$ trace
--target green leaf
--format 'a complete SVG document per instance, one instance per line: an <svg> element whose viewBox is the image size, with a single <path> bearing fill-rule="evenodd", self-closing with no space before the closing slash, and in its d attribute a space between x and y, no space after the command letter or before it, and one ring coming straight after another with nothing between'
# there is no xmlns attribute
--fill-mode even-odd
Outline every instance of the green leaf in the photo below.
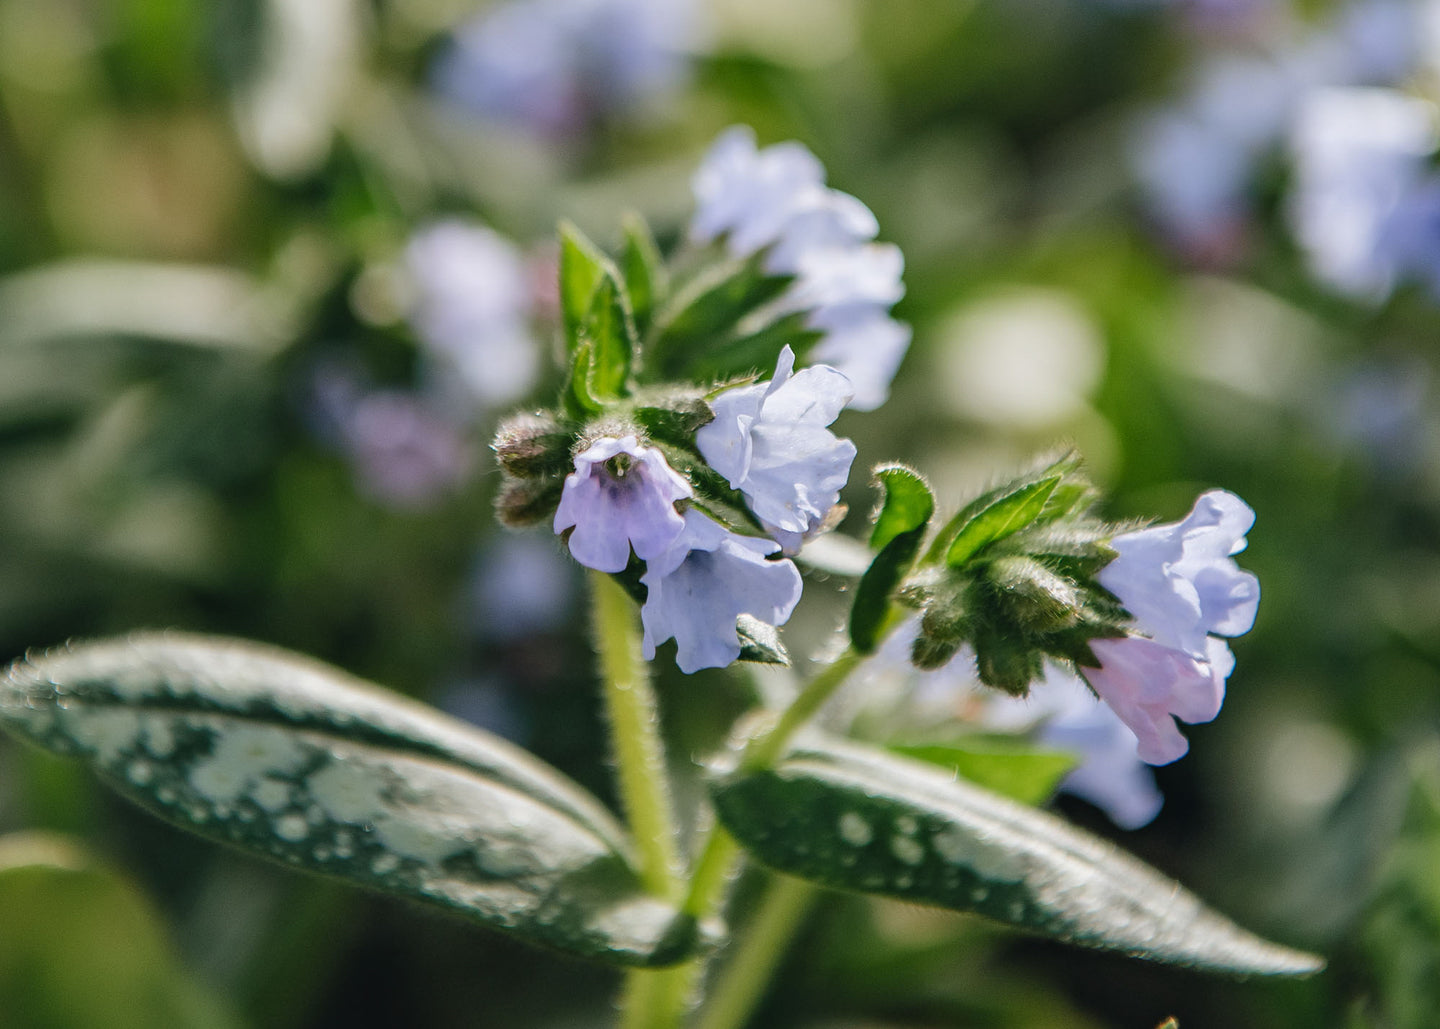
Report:
<svg viewBox="0 0 1440 1029"><path fill-rule="evenodd" d="M917 472L903 465L895 464L876 467L873 478L884 489L884 497L877 512L870 542L872 549L880 550L898 536L926 526L933 514L935 504L933 494L924 478Z"/></svg>
<svg viewBox="0 0 1440 1029"><path fill-rule="evenodd" d="M582 348L588 348L589 356L586 379L589 395L601 401L612 401L624 396L636 346L634 331L626 306L622 288L610 274L605 273L594 291L592 302L581 329L583 339Z"/></svg>
<svg viewBox="0 0 1440 1029"><path fill-rule="evenodd" d="M580 344L582 336L581 329L591 309L592 298L607 270L608 259L578 228L568 221L562 221L559 226L560 248L559 271L559 287L562 321L568 353L573 353Z"/></svg>
<svg viewBox="0 0 1440 1029"><path fill-rule="evenodd" d="M716 337L719 344L696 350L694 357L685 366L690 377L721 380L756 374L766 378L773 370L784 347L789 346L801 360L824 333L807 327L808 312L796 312L776 319L745 335Z"/></svg>
<svg viewBox="0 0 1440 1029"><path fill-rule="evenodd" d="M891 595L914 564L934 509L934 497L922 476L902 464L877 467L874 478L884 490L884 498L876 515L876 524L871 537L871 546L880 550L857 586L850 619L851 644L861 653L870 653L879 642L891 609Z"/></svg>
<svg viewBox="0 0 1440 1029"><path fill-rule="evenodd" d="M532 756L500 739L422 705L288 652L239 641L170 633L70 646L14 664L0 686L0 726L48 749L81 757L121 794L162 817L201 835L286 864L417 901L564 951L623 965L659 966L685 958L699 942L693 921L642 890L624 830L593 797Z"/></svg>
<svg viewBox="0 0 1440 1029"><path fill-rule="evenodd" d="M696 430L714 420L714 412L700 395L679 395L657 404L642 404L633 410L634 418L652 438L661 440L673 446L694 450Z"/></svg>
<svg viewBox="0 0 1440 1029"><path fill-rule="evenodd" d="M603 405L591 390L591 372L593 365L593 351L589 341L582 338L573 353L570 376L562 397L562 402L567 414L579 420L584 420L603 411Z"/></svg>
<svg viewBox="0 0 1440 1029"><path fill-rule="evenodd" d="M1054 475L1022 486L1000 497L977 513L963 525L946 552L945 562L952 567L961 566L986 546L1015 533L1028 526L1038 518L1061 480L1061 475Z"/></svg>
<svg viewBox="0 0 1440 1029"><path fill-rule="evenodd" d="M242 1022L195 981L179 959L160 914L137 887L97 863L69 839L46 834L28 833L0 837L0 911L4 911L4 932L0 934L0 1008L5 1026L56 1029L155 1029L236 1029Z"/></svg>
<svg viewBox="0 0 1440 1029"><path fill-rule="evenodd" d="M648 332L656 309L663 302L668 286L664 264L648 224L640 215L632 213L624 218L624 243L620 258L620 265L631 306L637 334L643 339Z"/></svg>
<svg viewBox="0 0 1440 1029"><path fill-rule="evenodd" d="M749 852L772 868L826 885L974 912L1041 934L1084 945L1119 950L1154 960L1243 974L1307 975L1320 969L1321 959L1261 940L1208 909L1178 885L1136 859L1054 817L959 780L946 772L871 748L829 741L800 748L772 769L734 772L712 783L712 794L721 823Z"/></svg>
<svg viewBox="0 0 1440 1029"><path fill-rule="evenodd" d="M793 277L772 275L764 271L761 254L743 261L711 265L672 295L668 304L657 316L651 350L656 366L647 370L663 377L687 377L698 368L706 374L724 378L731 372L720 370L739 363L739 372L757 368L766 371L774 367L775 357L765 355L778 354L784 340L762 339L758 345L752 342L735 349L736 343L750 333L740 331L742 320L762 306L778 298L789 287ZM776 324L784 323L787 334L799 329L794 319L780 319Z"/></svg>
<svg viewBox="0 0 1440 1029"><path fill-rule="evenodd" d="M790 664L788 653L782 643L778 631L774 626L742 613L737 620L737 634L741 644L741 651L738 660L767 664L786 666Z"/></svg>
<svg viewBox="0 0 1440 1029"><path fill-rule="evenodd" d="M1003 737L991 738L976 737L959 743L890 744L887 749L901 755L954 772L971 783L1027 805L1041 805L1053 796L1060 782L1077 764L1074 755L1060 751L1037 749L1023 741Z"/></svg>

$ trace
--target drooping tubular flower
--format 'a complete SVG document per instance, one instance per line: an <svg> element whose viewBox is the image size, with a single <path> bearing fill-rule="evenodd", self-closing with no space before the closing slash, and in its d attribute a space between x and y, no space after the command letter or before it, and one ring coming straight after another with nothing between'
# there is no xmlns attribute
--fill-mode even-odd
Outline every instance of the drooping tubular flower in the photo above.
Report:
<svg viewBox="0 0 1440 1029"><path fill-rule="evenodd" d="M770 382L727 389L709 403L716 418L696 432L696 445L708 463L746 496L750 508L787 553L797 552L805 537L823 525L848 477L857 450L851 441L839 438L828 429L853 394L848 378L833 368L821 365L794 372L794 353L785 347Z"/></svg>
<svg viewBox="0 0 1440 1029"><path fill-rule="evenodd" d="M772 541L735 534L693 508L684 513L684 529L665 553L649 560L642 581L649 591L642 612L644 656L653 660L657 645L673 637L677 644L677 664L683 672L692 673L703 668L729 666L742 652L736 624L742 613L774 626L786 622L801 597L802 583L799 571L791 561L766 559L780 548Z"/></svg>
<svg viewBox="0 0 1440 1029"><path fill-rule="evenodd" d="M573 527L568 544L573 557L588 568L611 573L623 571L629 562L632 545L636 555L646 562L666 554L686 525L674 502L692 496L690 484L670 467L659 450L640 444L634 435L617 438L604 436L574 458L574 471L566 478L553 523L556 534Z"/></svg>
<svg viewBox="0 0 1440 1029"><path fill-rule="evenodd" d="M1239 568L1232 556L1245 548L1245 536L1254 521L1254 512L1237 496L1217 489L1203 494L1183 521L1115 536L1110 545L1119 555L1097 575L1099 582L1119 599L1134 619L1135 633L1124 637L1095 639L1090 645L1101 666L1080 668L1087 681L1140 739L1139 756L1150 764L1164 764L1180 758L1189 748L1174 719L1196 724L1214 719L1223 703L1225 682L1235 662L1222 636L1233 637L1247 632L1253 624L1259 599L1258 579Z"/></svg>

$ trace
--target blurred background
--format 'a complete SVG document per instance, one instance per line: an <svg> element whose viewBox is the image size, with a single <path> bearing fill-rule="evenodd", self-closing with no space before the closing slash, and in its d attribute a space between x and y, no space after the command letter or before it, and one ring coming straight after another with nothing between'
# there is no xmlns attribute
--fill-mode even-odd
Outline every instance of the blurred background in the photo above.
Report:
<svg viewBox="0 0 1440 1029"><path fill-rule="evenodd" d="M814 912L754 1024L768 1027L1151 1026L1421 1027L1440 1009L1440 414L1434 395L1440 315L1440 173L1435 168L1440 16L1412 0L790 0L0 0L0 654L150 626L249 636L314 654L514 738L609 798L577 577L550 535L502 532L490 513L498 477L486 446L498 416L553 389L554 221L566 216L608 246L633 208L673 247L690 215L689 174L719 130L748 122L764 143L798 138L820 155L833 185L865 200L908 261L902 316L916 338L888 405L838 423L860 446L844 533L863 533L869 465L902 458L925 470L949 504L1061 439L1075 442L1113 499L1108 515L1181 517L1202 488L1233 489L1259 514L1245 560L1265 593L1219 720L1190 730L1190 756L1157 772L1166 807L1148 828L1123 834L1083 802L1061 798L1064 814L1143 856L1252 929L1326 954L1330 969L1309 982L1234 982L1024 939L969 918L854 897L831 897ZM0 1023L8 1027L606 1027L617 974L208 846L125 806L74 765L0 738ZM750 697L745 676L665 670L658 684L680 770L711 750ZM803 664L840 617L837 583L815 576L787 640Z"/></svg>

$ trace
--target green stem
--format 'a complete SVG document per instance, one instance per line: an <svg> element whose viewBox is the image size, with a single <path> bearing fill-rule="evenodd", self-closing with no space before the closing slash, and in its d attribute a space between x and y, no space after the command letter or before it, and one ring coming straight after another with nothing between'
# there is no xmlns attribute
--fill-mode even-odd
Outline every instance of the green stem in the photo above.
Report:
<svg viewBox="0 0 1440 1029"><path fill-rule="evenodd" d="M723 971L696 1029L741 1029L749 1020L795 935L818 897L819 888L805 881L781 875L772 875L758 911L748 926L744 944L736 948L733 958Z"/></svg>
<svg viewBox="0 0 1440 1029"><path fill-rule="evenodd" d="M684 886L678 876L679 863L658 714L646 664L643 660L633 601L607 574L590 573L595 642L599 657L621 800L638 849L641 878L647 889L658 897L678 902Z"/></svg>
<svg viewBox="0 0 1440 1029"><path fill-rule="evenodd" d="M752 739L745 749L741 759L741 769L754 771L769 767L780 757L793 734L818 711L862 660L865 656L848 646L841 655L817 674L803 689L774 725L766 732Z"/></svg>
<svg viewBox="0 0 1440 1029"><path fill-rule="evenodd" d="M834 662L822 669L802 690L771 728L750 740L741 757L741 767L755 769L772 763L784 750L791 737L833 694L865 656L848 647ZM718 823L709 832L694 863L689 889L682 903L682 910L698 919L707 918L719 910L741 849ZM655 977L654 992L647 999L655 1003L653 1023L627 1023L627 1025L648 1025L670 1029L681 1024L704 972L705 958L699 957L669 969L651 973Z"/></svg>

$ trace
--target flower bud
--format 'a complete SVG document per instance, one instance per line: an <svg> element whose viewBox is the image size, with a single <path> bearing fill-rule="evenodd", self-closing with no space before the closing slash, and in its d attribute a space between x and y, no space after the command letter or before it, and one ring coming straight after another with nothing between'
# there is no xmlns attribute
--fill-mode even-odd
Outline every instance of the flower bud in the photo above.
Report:
<svg viewBox="0 0 1440 1029"><path fill-rule="evenodd" d="M1043 676L1043 661L1041 652L1025 641L997 635L988 634L975 641L978 676L984 684L1018 697L1028 696L1030 684Z"/></svg>
<svg viewBox="0 0 1440 1029"><path fill-rule="evenodd" d="M559 424L545 415L523 413L507 419L499 426L492 448L496 452L500 465L508 474L521 478L563 474L570 469L573 434L561 428Z"/></svg>
<svg viewBox="0 0 1440 1029"><path fill-rule="evenodd" d="M550 520L559 501L564 480L557 478L537 479L507 479L496 499L496 514L501 523L511 528L525 528Z"/></svg>
<svg viewBox="0 0 1440 1029"><path fill-rule="evenodd" d="M1015 556L998 559L989 565L987 575L1005 612L1028 631L1038 633L1054 632L1075 625L1080 618L1083 599L1078 585L1030 557Z"/></svg>

